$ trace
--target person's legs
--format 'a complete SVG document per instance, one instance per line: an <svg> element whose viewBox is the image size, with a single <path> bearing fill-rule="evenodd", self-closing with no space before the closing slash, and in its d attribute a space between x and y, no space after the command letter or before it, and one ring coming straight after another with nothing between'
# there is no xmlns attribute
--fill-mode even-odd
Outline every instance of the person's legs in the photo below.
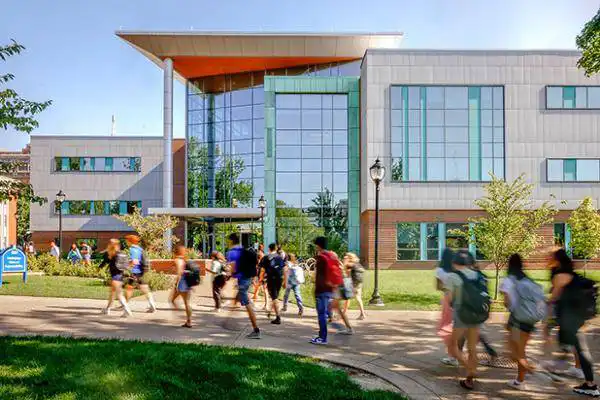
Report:
<svg viewBox="0 0 600 400"><path fill-rule="evenodd" d="M111 285L109 291L109 295L107 305L104 311L107 314L109 314L113 301L116 289L115 290L116 282L113 280L111 280Z"/></svg>
<svg viewBox="0 0 600 400"><path fill-rule="evenodd" d="M337 311L341 316L344 323L348 331L352 332L352 327L346 313L344 312L343 311L340 305L340 301L338 299L334 299L332 302L332 309Z"/></svg>
<svg viewBox="0 0 600 400"><path fill-rule="evenodd" d="M331 297L331 293L322 293L316 296L316 305L318 317L319 331L319 337L323 342L327 342L327 311L329 306L329 302Z"/></svg>
<svg viewBox="0 0 600 400"><path fill-rule="evenodd" d="M292 289L292 285L288 284L285 290L284 294L282 311L285 312L287 311L287 306L289 298L290 293Z"/></svg>
<svg viewBox="0 0 600 400"><path fill-rule="evenodd" d="M174 309L178 310L179 308L175 302L175 300L182 294L176 289L178 288L174 287L169 297L169 301L173 307Z"/></svg>
<svg viewBox="0 0 600 400"><path fill-rule="evenodd" d="M247 336L247 338L258 339L260 338L260 331L257 324L255 312L248 295L248 291L252 282L252 278L238 278L238 298L242 306L245 306L249 317L249 319L253 328L253 332Z"/></svg>
<svg viewBox="0 0 600 400"><path fill-rule="evenodd" d="M278 297L282 282L278 279L271 278L268 282L268 286L269 296L271 297L271 301L272 309L275 314L275 320L272 321L273 324L279 324L281 319L280 318L279 312Z"/></svg>
<svg viewBox="0 0 600 400"><path fill-rule="evenodd" d="M117 298L121 304L125 312L124 316L125 315L131 316L133 314L132 313L123 293L122 286L122 282L120 281L113 281L113 286L115 290L115 293Z"/></svg>
<svg viewBox="0 0 600 400"><path fill-rule="evenodd" d="M213 298L215 302L215 307L218 311L221 307L221 294L226 282L225 280L225 276L221 275L219 275L214 278L212 285Z"/></svg>
<svg viewBox="0 0 600 400"><path fill-rule="evenodd" d="M362 284L361 284L356 287L355 292L355 297L359 308L360 314L358 318L363 320L366 316L366 315L362 298Z"/></svg>
<svg viewBox="0 0 600 400"><path fill-rule="evenodd" d="M190 291L188 291L181 294L184 303L186 315L186 322L183 327L192 327L191 322L192 310L190 302Z"/></svg>
<svg viewBox="0 0 600 400"><path fill-rule="evenodd" d="M148 301L149 305L149 312L155 312L157 308L154 301L153 296L148 285L144 283L140 284L140 289L145 295Z"/></svg>
<svg viewBox="0 0 600 400"><path fill-rule="evenodd" d="M452 333L452 343L449 349L450 355L456 359L463 367L467 368L467 363L464 357L462 350L459 345L461 341L465 335L466 329L464 328L454 327Z"/></svg>
<svg viewBox="0 0 600 400"><path fill-rule="evenodd" d="M489 342L486 336L483 332L480 331L479 337L479 341L484 347L487 354L493 359L498 357L498 353L497 352L492 346Z"/></svg>
<svg viewBox="0 0 600 400"><path fill-rule="evenodd" d="M593 384L594 379L593 370L592 358L587 343L587 341L583 332L580 331L575 334L574 343L575 350L577 353L578 358L581 364L581 368L584 373L586 383Z"/></svg>
<svg viewBox="0 0 600 400"><path fill-rule="evenodd" d="M292 289L293 289L295 297L299 311L299 314L302 315L303 313L303 308L304 310L303 303L300 289L300 285L293 285Z"/></svg>

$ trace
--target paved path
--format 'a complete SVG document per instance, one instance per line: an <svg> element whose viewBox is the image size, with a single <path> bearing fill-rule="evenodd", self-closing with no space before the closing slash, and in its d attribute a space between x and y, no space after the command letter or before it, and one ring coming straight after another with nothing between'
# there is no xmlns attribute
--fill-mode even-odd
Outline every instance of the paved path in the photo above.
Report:
<svg viewBox="0 0 600 400"><path fill-rule="evenodd" d="M269 349L319 358L366 370L396 385L412 399L514 398L527 399L569 398L574 381L557 384L539 378L531 379L530 392L517 392L504 385L514 374L513 370L481 367L477 392L467 393L457 385L458 369L440 365L439 360L444 354L441 343L435 334L438 312L372 311L367 321L356 321L356 334L352 336L331 335L328 347L314 347L307 342L316 332L316 314L310 309L302 319L291 313L285 316L281 326L270 325L264 312L259 312L259 323L263 332L262 340L248 340L243 337L250 331L245 313L240 310L218 314L211 312L212 299L208 295L208 285L202 285L194 296L194 328L188 329L178 327L183 321L183 311L169 311L166 293L157 293L159 312L152 314L145 313L146 304L143 299L133 299L134 317L123 319L117 311L108 317L99 313L105 301L93 300L0 296L0 334L21 335L30 334L55 335L59 334L80 337L138 339L157 341L198 342L210 344ZM501 349L503 340L502 315L495 315L488 327L489 336ZM600 325L591 327L590 344L597 360L600 353ZM540 337L535 336L531 357L541 357ZM356 312L351 312L351 317L356 317Z"/></svg>

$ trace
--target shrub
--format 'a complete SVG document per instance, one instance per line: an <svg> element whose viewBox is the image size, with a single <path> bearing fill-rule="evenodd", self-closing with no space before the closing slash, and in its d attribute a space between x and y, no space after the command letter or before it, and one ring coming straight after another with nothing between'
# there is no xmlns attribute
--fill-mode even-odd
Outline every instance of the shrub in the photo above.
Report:
<svg viewBox="0 0 600 400"><path fill-rule="evenodd" d="M173 286L174 280L172 276L165 274L161 272L157 272L150 270L144 275L144 279L148 284L151 290L155 291L160 290L165 290L169 289Z"/></svg>

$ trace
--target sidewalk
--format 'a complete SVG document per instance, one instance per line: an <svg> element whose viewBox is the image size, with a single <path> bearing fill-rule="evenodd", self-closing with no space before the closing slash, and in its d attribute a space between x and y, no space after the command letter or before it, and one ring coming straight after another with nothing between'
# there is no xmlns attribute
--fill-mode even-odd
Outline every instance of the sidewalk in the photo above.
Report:
<svg viewBox="0 0 600 400"><path fill-rule="evenodd" d="M144 298L133 299L134 318L120 318L120 312L114 312L109 316L100 313L105 301L93 300L0 296L0 335L66 335L78 337L134 339L157 341L197 342L209 344L268 349L314 357L362 369L381 377L398 387L412 399L515 398L526 399L581 398L570 394L574 381L557 384L538 378L530 380L529 391L514 391L504 384L515 375L515 370L480 367L480 375L476 392L467 393L457 385L458 369L442 366L438 360L444 355L442 344L435 334L438 312L370 311L367 321L355 321L356 334L352 336L335 335L332 329L328 347L315 347L307 342L315 333L317 326L314 310L308 310L303 318L296 317L296 309L291 307L280 326L271 325L264 312L259 311L259 322L263 335L262 340L246 340L245 336L250 330L246 314L242 309L216 314L211 311L212 299L209 295L209 284L203 284L193 297L194 312L193 321L195 325L192 329L180 328L185 319L183 311L169 311L166 292L156 293L159 311L153 314L145 313L146 306ZM487 331L492 341L502 350L503 336L502 315L494 315ZM591 326L588 341L593 355L600 355L599 325ZM538 333L533 340L530 356L534 358L541 357L541 341ZM350 318L355 318L358 314L353 310ZM259 300L257 308L263 307Z"/></svg>

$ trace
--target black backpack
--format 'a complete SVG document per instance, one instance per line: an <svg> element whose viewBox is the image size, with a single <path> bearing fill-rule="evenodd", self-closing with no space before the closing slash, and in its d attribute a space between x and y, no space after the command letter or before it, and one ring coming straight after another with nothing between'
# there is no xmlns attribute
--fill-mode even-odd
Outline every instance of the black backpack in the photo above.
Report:
<svg viewBox="0 0 600 400"><path fill-rule="evenodd" d="M116 269L122 272L123 272L128 270L130 266L130 259L128 255L122 251L119 251L115 256L116 258L115 263Z"/></svg>
<svg viewBox="0 0 600 400"><path fill-rule="evenodd" d="M458 310L458 315L461 321L468 325L479 325L486 321L489 317L491 300L488 292L487 279L480 271L477 271L478 275L477 279L473 280L468 279L461 271L454 271L460 277L463 282L461 304Z"/></svg>
<svg viewBox="0 0 600 400"><path fill-rule="evenodd" d="M242 248L239 261L239 265L237 265L238 271L236 271L240 273L246 278L251 278L257 276L257 272L258 256L256 252L253 248Z"/></svg>
<svg viewBox="0 0 600 400"><path fill-rule="evenodd" d="M565 287L562 295L560 301L565 309L565 312L573 313L585 320L593 319L597 314L598 287L596 282L578 274L574 274L572 281Z"/></svg>
<svg viewBox="0 0 600 400"><path fill-rule="evenodd" d="M193 287L199 285L202 280L200 267L193 261L189 260L186 261L184 278L186 283L189 287Z"/></svg>

